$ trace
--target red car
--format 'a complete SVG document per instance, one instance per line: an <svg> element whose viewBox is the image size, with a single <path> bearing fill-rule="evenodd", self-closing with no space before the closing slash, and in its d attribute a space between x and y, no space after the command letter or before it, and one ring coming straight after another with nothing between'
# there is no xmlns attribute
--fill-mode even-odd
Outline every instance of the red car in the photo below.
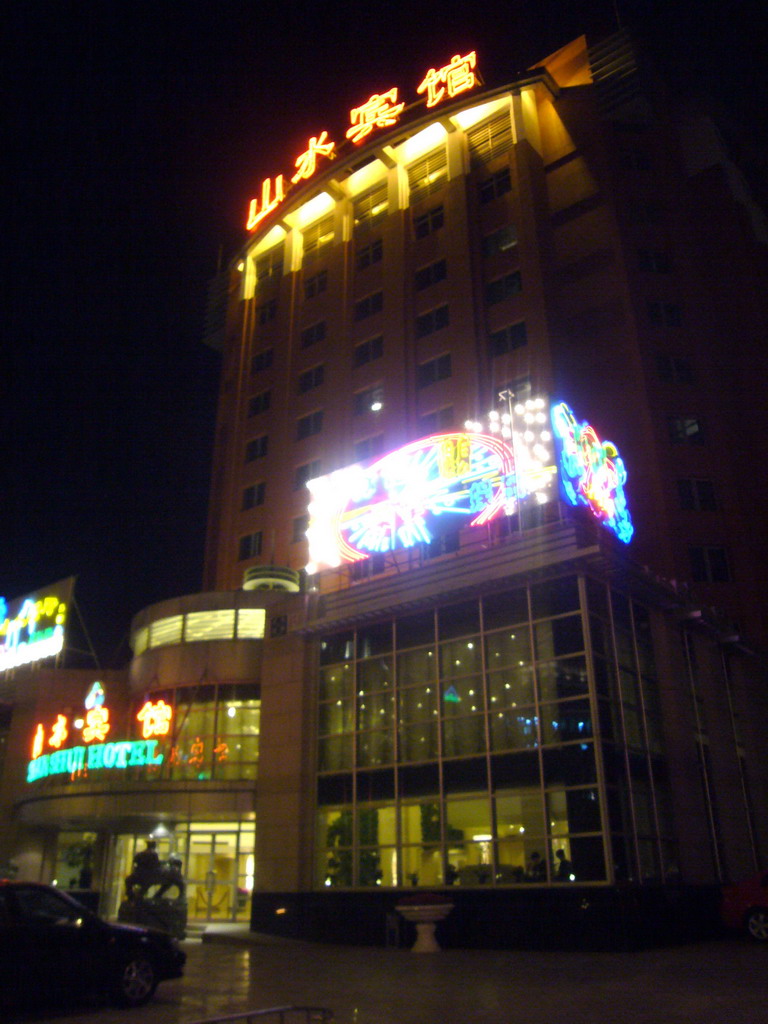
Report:
<svg viewBox="0 0 768 1024"><path fill-rule="evenodd" d="M730 929L745 930L755 941L768 942L768 872L761 873L743 882L723 888L721 914L724 925Z"/></svg>

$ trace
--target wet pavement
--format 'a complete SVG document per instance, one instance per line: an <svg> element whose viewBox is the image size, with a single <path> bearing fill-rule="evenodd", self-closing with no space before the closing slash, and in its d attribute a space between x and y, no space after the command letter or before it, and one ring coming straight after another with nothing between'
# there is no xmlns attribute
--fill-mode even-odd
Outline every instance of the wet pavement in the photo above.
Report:
<svg viewBox="0 0 768 1024"><path fill-rule="evenodd" d="M286 1004L328 1006L339 1024L614 1024L768 1024L768 948L738 938L631 953L598 953L456 950L420 955L404 950L338 947L311 944L239 941L234 933L224 941L185 941L188 958L185 978L163 983L149 1005L137 1010L117 1010L110 1007L83 1007L22 1018L26 1022L54 1022L58 1024L185 1024L228 1013Z"/></svg>

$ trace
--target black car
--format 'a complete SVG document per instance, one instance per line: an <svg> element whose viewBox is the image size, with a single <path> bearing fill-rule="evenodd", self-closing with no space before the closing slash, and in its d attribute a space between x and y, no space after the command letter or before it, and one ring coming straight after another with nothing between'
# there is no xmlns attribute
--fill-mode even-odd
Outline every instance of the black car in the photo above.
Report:
<svg viewBox="0 0 768 1024"><path fill-rule="evenodd" d="M153 929L105 922L67 895L50 886L28 882L0 881L0 1007L41 1001L62 1000L91 993L105 994L123 1006L139 1006L151 998L159 982L182 976L186 955L174 938Z"/></svg>

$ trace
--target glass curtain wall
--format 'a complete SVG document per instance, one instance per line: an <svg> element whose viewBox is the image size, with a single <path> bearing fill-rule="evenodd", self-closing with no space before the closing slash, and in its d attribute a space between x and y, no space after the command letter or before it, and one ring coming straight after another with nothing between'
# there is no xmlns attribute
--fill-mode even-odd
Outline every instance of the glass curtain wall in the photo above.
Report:
<svg viewBox="0 0 768 1024"><path fill-rule="evenodd" d="M493 885L611 881L615 878L657 878L674 857L660 730L656 679L648 611L599 584L572 576L536 584L324 637L320 645L316 882L317 886Z"/></svg>

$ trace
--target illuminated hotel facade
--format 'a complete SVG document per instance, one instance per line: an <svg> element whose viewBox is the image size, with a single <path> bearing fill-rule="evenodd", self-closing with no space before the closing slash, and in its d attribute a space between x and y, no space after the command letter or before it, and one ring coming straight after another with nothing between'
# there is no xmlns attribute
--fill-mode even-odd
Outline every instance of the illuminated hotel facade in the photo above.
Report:
<svg viewBox="0 0 768 1024"><path fill-rule="evenodd" d="M132 730L146 702L174 707L175 763L134 768L142 786L103 796L125 828L129 790L154 795L132 832L162 823L169 848L204 824L215 876L217 820L237 837L224 916L250 915L254 927L313 937L383 942L386 920L403 888L449 889L456 909L446 925L451 942L518 943L570 907L577 933L580 907L611 905L618 920L623 892L654 893L668 885L706 886L754 872L768 844L764 669L755 646L766 621L765 552L747 525L761 494L741 438L763 426L749 376L762 362L764 252L747 203L705 117L678 124L642 83L629 42L620 35L595 48L577 39L511 85L481 84L482 55L460 54L422 75L361 100L344 129L318 129L294 164L259 184L247 215L248 238L228 274L204 593L144 610L132 626L133 661L125 683ZM251 717L248 729L221 734L230 707ZM725 269L740 282L726 305ZM196 916L214 918L215 889ZM253 634L237 633L245 607Z"/></svg>

